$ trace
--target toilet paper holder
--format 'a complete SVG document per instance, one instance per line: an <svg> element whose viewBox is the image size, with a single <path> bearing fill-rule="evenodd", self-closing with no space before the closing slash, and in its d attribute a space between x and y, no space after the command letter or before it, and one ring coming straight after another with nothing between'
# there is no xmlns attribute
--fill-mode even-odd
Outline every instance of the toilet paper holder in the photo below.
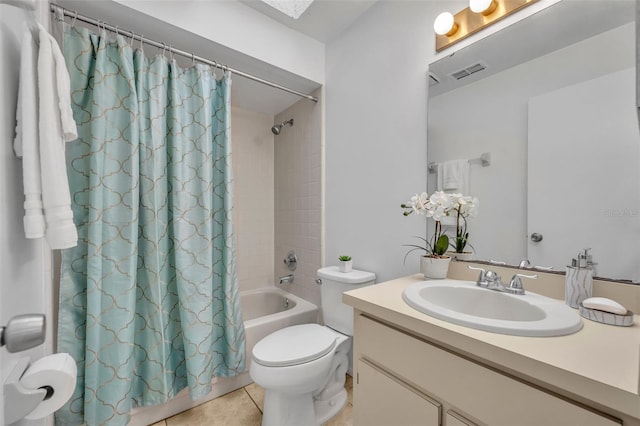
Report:
<svg viewBox="0 0 640 426"><path fill-rule="evenodd" d="M26 357L18 359L17 363L7 378L4 384L4 420L5 424L9 425L18 421L26 416L34 410L42 401L48 397L48 391L46 388L32 389L27 389L21 384L20 379L29 366L30 358Z"/></svg>

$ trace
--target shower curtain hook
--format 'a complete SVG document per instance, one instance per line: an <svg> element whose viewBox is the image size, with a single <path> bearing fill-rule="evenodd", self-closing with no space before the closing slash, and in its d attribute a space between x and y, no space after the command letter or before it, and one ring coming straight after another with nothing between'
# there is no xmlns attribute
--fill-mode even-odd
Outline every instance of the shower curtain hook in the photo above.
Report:
<svg viewBox="0 0 640 426"><path fill-rule="evenodd" d="M169 45L169 49L170 61L173 62L174 62L174 58L172 45Z"/></svg>
<svg viewBox="0 0 640 426"><path fill-rule="evenodd" d="M73 12L75 13L74 15L72 23L72 28L76 27L75 26L78 15L78 14L77 10Z"/></svg>
<svg viewBox="0 0 640 426"><path fill-rule="evenodd" d="M56 8L55 17L56 15L56 20L59 22L63 22L64 20L64 14L62 9L60 8Z"/></svg>
<svg viewBox="0 0 640 426"><path fill-rule="evenodd" d="M213 61L213 75L214 79L218 80L217 79L217 77L216 73L218 65L216 61Z"/></svg>
<svg viewBox="0 0 640 426"><path fill-rule="evenodd" d="M119 37L119 29L117 25L116 24L115 31L116 37Z"/></svg>
<svg viewBox="0 0 640 426"><path fill-rule="evenodd" d="M143 53L144 51L143 45L144 41L144 36L142 33L140 36L140 49Z"/></svg>
<svg viewBox="0 0 640 426"><path fill-rule="evenodd" d="M192 56L192 66L195 66L195 55L192 51L191 58Z"/></svg>

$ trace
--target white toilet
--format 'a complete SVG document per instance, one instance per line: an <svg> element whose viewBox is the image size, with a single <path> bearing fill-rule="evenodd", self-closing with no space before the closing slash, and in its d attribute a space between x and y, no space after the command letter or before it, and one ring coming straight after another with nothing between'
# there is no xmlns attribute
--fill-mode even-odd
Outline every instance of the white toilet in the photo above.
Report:
<svg viewBox="0 0 640 426"><path fill-rule="evenodd" d="M340 272L338 267L328 267L318 270L318 275L321 279L321 304L325 325L311 324L297 325L278 330L262 339L253 347L250 374L253 381L265 389L264 409L262 426L319 426L337 414L344 406L347 400L347 393L344 387L346 373L350 366L353 326L353 312L351 307L342 303L342 293L363 286L375 284L375 274L356 270L346 273Z"/></svg>

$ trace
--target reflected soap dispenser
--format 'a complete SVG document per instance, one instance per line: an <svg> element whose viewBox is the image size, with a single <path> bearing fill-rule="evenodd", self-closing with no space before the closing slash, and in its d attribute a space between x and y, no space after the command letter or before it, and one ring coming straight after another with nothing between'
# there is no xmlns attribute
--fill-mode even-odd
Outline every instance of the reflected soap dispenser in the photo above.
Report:
<svg viewBox="0 0 640 426"><path fill-rule="evenodd" d="M578 308L580 303L585 299L592 297L593 277L592 259L588 252L589 249L585 249L578 254L577 258L572 259L571 266L566 266L565 287L565 303L573 308Z"/></svg>

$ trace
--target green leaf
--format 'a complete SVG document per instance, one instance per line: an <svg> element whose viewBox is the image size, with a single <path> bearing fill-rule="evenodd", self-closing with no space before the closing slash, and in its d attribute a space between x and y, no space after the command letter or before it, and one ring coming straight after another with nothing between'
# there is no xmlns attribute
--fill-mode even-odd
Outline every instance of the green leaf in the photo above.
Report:
<svg viewBox="0 0 640 426"><path fill-rule="evenodd" d="M438 239L434 247L434 253L439 256L441 256L445 254L449 246L449 239L447 235L441 235Z"/></svg>

